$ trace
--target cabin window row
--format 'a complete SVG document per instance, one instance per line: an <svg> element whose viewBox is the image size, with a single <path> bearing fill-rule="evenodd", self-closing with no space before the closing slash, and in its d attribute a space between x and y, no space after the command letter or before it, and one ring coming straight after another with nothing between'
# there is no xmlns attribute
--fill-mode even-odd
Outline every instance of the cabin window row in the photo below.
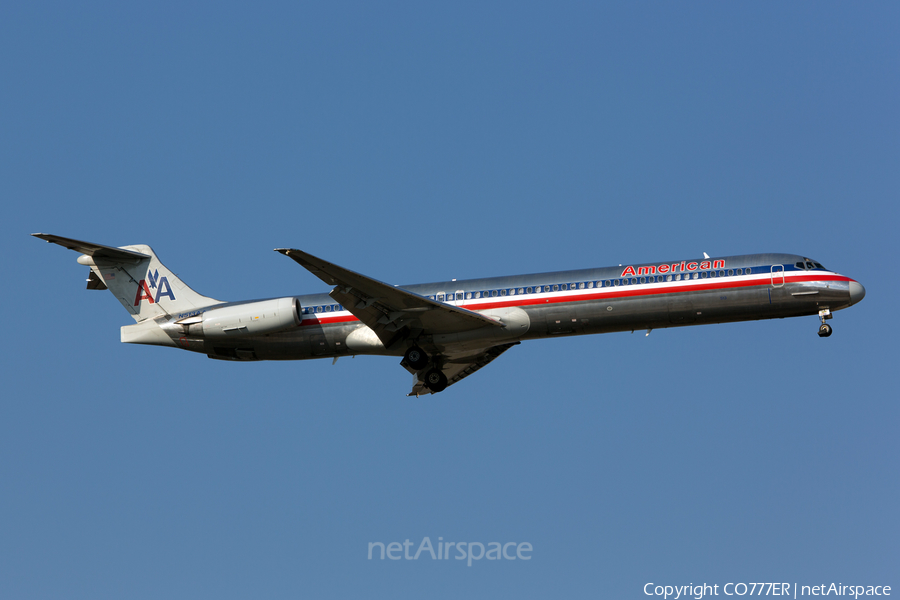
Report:
<svg viewBox="0 0 900 600"><path fill-rule="evenodd" d="M471 292L460 292L431 295L427 297L441 302L468 299L466 300L540 293L622 286L652 283L659 283L695 279L713 278L740 275L748 275L752 273L751 268L739 268L735 269L658 275L580 282L488 290ZM324 305L303 307L302 314L314 314L344 311L343 306L339 304Z"/></svg>
<svg viewBox="0 0 900 600"><path fill-rule="evenodd" d="M693 279L700 279L752 274L751 268L734 269L646 276L581 282L576 282L535 286L467 292L461 292L430 295L428 298L442 302L446 301L479 299L541 293L599 288L654 283L660 283Z"/></svg>
<svg viewBox="0 0 900 600"><path fill-rule="evenodd" d="M302 314L311 314L331 312L338 312L344 310L341 304L332 304L330 305L323 305L315 306L303 307Z"/></svg>

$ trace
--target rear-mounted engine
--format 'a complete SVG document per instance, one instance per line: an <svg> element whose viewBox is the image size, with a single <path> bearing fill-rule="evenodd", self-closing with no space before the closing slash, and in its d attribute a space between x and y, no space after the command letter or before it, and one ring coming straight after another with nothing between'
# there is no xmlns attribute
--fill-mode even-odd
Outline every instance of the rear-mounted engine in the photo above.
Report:
<svg viewBox="0 0 900 600"><path fill-rule="evenodd" d="M182 326L186 335L203 337L209 339L223 339L275 333L294 328L300 325L302 309L299 300L294 297L225 305L208 310L201 314L177 321L176 324Z"/></svg>

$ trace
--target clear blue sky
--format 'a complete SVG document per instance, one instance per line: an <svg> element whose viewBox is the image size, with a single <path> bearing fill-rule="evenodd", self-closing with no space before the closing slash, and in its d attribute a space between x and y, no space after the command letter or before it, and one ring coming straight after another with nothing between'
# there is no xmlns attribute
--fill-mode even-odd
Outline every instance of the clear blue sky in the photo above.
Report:
<svg viewBox="0 0 900 600"><path fill-rule="evenodd" d="M895 270L900 179L900 10L895 3L588 3L318 4L6 3L0 9L0 179L5 330L0 407L0 596L7 598L643 598L644 583L799 582L900 586L900 507ZM864 302L835 316L833 337L819 339L816 317L528 342L436 397L406 399L411 377L391 357L235 365L169 349L121 345L118 328L133 321L110 294L83 290L87 271L73 253L27 237L38 230L113 245L145 243L197 291L226 301L327 291L322 283L272 248L294 246L387 282L405 283L758 252L799 252L864 283ZM368 561L367 543L421 539L533 544L531 561Z"/></svg>

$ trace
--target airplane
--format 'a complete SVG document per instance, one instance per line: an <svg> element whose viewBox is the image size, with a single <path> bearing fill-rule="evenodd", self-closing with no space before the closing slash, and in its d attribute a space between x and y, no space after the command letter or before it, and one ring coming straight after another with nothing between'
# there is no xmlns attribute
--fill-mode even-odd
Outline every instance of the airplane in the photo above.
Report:
<svg viewBox="0 0 900 600"><path fill-rule="evenodd" d="M90 267L87 289L109 289L137 322L121 328L121 342L165 346L206 354L209 358L236 361L315 359L362 355L402 356L401 365L414 376L410 396L438 393L475 372L521 341L548 337L644 330L683 326L814 315L820 318L819 337L831 336L833 312L854 305L865 297L865 288L857 281L829 270L817 261L794 254L759 254L658 262L612 267L397 286L381 282L296 249L276 248L333 288L327 293L227 303L196 293L161 263L152 249L144 244L113 247L37 232L36 237L80 253L77 263Z"/></svg>

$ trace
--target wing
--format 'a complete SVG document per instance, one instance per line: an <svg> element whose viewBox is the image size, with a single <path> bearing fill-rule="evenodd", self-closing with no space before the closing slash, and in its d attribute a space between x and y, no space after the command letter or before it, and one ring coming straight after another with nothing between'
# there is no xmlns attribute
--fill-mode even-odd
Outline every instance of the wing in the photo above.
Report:
<svg viewBox="0 0 900 600"><path fill-rule="evenodd" d="M475 312L445 304L391 285L376 280L333 264L296 249L275 249L279 252L291 258L327 284L336 286L329 294L362 322L373 330L386 348L407 337L414 337L423 332L430 334L462 332L484 327L502 327L503 324Z"/></svg>
<svg viewBox="0 0 900 600"><path fill-rule="evenodd" d="M451 356L446 358L441 370L447 378L447 386L452 385L485 366L511 347L519 344L519 342L513 342L488 348L474 354L456 357ZM412 389L408 396L416 396L433 393L418 376L414 374L414 381Z"/></svg>

